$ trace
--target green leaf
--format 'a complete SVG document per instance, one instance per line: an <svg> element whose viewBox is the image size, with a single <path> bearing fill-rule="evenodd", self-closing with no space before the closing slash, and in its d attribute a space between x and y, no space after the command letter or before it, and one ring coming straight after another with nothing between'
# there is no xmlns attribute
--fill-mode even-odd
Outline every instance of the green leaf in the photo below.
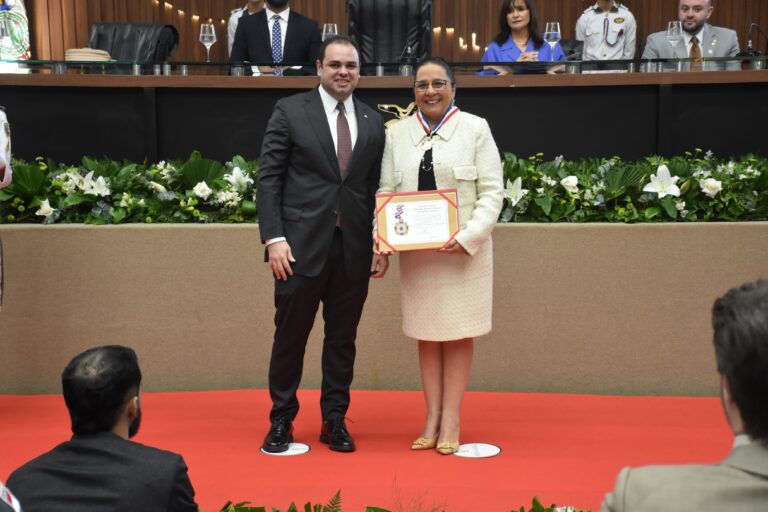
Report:
<svg viewBox="0 0 768 512"><path fill-rule="evenodd" d="M670 218L677 219L678 213L674 200L671 196L666 196L659 201L662 207Z"/></svg>
<svg viewBox="0 0 768 512"><path fill-rule="evenodd" d="M75 206L83 203L88 202L94 200L90 197L85 195L79 194L68 195L64 202L65 207Z"/></svg>
<svg viewBox="0 0 768 512"><path fill-rule="evenodd" d="M657 207L650 207L645 210L645 211L644 215L646 220L650 220L654 218L660 214L661 212L661 208Z"/></svg>
<svg viewBox="0 0 768 512"><path fill-rule="evenodd" d="M549 196L542 196L540 197L536 197L534 201L537 205L541 207L545 215L549 215L552 209L552 198Z"/></svg>
<svg viewBox="0 0 768 512"><path fill-rule="evenodd" d="M183 165L180 170L180 181L188 188L194 188L199 182L205 182L212 188L215 181L222 179L227 169L219 162L212 160L198 158L196 159L191 159Z"/></svg>
<svg viewBox="0 0 768 512"><path fill-rule="evenodd" d="M125 218L127 214L127 209L120 207L116 208L110 208L109 212L112 218L114 223L117 224L121 223Z"/></svg>
<svg viewBox="0 0 768 512"><path fill-rule="evenodd" d="M10 193L5 190L0 190L0 201L6 201L12 199L14 196Z"/></svg>
<svg viewBox="0 0 768 512"><path fill-rule="evenodd" d="M365 512L392 512L392 511L378 507L368 506L367 508L366 506Z"/></svg>
<svg viewBox="0 0 768 512"><path fill-rule="evenodd" d="M16 166L13 170L13 180L6 190L14 195L24 198L31 198L35 196L43 196L48 183L46 176L37 165L32 165L24 163Z"/></svg>

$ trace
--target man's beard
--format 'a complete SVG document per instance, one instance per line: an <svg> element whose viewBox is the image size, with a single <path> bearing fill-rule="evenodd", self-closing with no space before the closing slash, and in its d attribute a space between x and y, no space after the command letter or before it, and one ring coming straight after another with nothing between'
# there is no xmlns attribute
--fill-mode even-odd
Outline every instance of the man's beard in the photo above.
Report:
<svg viewBox="0 0 768 512"><path fill-rule="evenodd" d="M277 8L282 8L286 6L288 4L288 0L266 0L266 3L270 6Z"/></svg>
<svg viewBox="0 0 768 512"><path fill-rule="evenodd" d="M140 405L137 409L137 413L136 416L130 424L128 434L129 439L134 437L138 432L140 427L141 421L142 411Z"/></svg>

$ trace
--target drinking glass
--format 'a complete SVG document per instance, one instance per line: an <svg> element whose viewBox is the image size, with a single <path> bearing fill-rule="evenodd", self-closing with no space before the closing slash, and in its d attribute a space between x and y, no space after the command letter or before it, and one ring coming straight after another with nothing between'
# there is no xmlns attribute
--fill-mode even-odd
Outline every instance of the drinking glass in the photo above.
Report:
<svg viewBox="0 0 768 512"><path fill-rule="evenodd" d="M215 29L214 25L209 23L202 23L200 29L200 34L199 39L201 43L205 46L207 54L207 62L210 62L210 48L217 40Z"/></svg>
<svg viewBox="0 0 768 512"><path fill-rule="evenodd" d="M545 26L544 39L550 47L551 51L550 60L554 62L555 60L555 47L561 39L561 35L560 26L559 22L547 22Z"/></svg>
<svg viewBox="0 0 768 512"><path fill-rule="evenodd" d="M667 34L667 38L669 42L673 48L673 54L676 50L677 43L682 39L682 22L678 21L670 21L668 24Z"/></svg>
<svg viewBox="0 0 768 512"><path fill-rule="evenodd" d="M325 23L323 29L322 36L322 40L324 41L329 38L338 35L338 29L336 23Z"/></svg>

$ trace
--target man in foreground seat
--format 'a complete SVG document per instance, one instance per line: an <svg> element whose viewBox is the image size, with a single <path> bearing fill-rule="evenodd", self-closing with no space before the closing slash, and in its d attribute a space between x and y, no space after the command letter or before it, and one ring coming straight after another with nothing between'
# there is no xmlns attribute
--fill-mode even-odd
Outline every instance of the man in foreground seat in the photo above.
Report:
<svg viewBox="0 0 768 512"><path fill-rule="evenodd" d="M75 357L62 373L63 394L70 415L73 435L71 439L27 463L12 473L7 484L22 504L24 512L198 512L184 459L177 454L146 446L129 440L138 432L141 416L140 384L141 374L135 352L130 348L118 346L105 346L88 350Z"/></svg>
<svg viewBox="0 0 768 512"><path fill-rule="evenodd" d="M715 356L720 380L721 399L726 418L735 436L733 449L724 461L711 465L653 466L635 469L625 468L618 475L614 491L608 494L602 506L602 512L662 512L667 511L728 512L755 512L768 510L768 279L732 290L715 302L712 318L714 333Z"/></svg>

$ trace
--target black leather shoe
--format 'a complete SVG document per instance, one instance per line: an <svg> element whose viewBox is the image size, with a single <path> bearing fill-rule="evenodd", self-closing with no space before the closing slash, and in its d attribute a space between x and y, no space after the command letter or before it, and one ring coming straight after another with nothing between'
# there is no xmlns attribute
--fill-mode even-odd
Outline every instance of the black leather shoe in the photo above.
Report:
<svg viewBox="0 0 768 512"><path fill-rule="evenodd" d="M343 418L333 418L323 422L320 438L321 442L329 445L330 450L342 452L351 452L355 451L355 447L353 439L347 429Z"/></svg>
<svg viewBox="0 0 768 512"><path fill-rule="evenodd" d="M272 421L270 429L262 445L263 450L270 453L279 453L287 451L291 442L293 442L293 428L291 420L285 416Z"/></svg>

